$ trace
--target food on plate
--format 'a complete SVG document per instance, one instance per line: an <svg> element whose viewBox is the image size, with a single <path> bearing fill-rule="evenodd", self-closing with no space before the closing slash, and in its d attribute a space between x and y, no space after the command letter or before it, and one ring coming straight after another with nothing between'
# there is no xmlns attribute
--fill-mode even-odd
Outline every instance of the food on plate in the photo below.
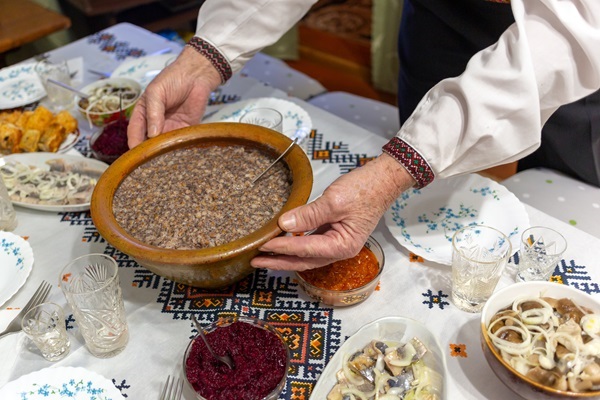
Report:
<svg viewBox="0 0 600 400"><path fill-rule="evenodd" d="M592 311L579 305L567 298L533 297L524 296L514 300L512 304L496 313L492 318L487 328L487 332L492 342L504 360L518 372L541 385L567 392L586 392L600 389L600 316Z"/></svg>
<svg viewBox="0 0 600 400"><path fill-rule="evenodd" d="M440 400L443 386L443 377L424 362L424 358L429 349L416 337L405 343L390 341L373 340L363 348L353 353L344 356L342 367L336 375L337 382L327 396L327 400L370 400L375 399L398 400Z"/></svg>
<svg viewBox="0 0 600 400"><path fill-rule="evenodd" d="M289 197L291 190L291 174L285 162L276 163L272 169L252 186L251 180L273 162L272 157L254 148L238 145L212 146L205 147L190 147L176 150L162 154L137 167L127 176L116 190L113 200L113 213L118 224L143 243L162 248L177 249L197 249L218 246L243 237L262 227L279 212Z"/></svg>
<svg viewBox="0 0 600 400"><path fill-rule="evenodd" d="M98 178L103 172L89 169L85 162L68 164L62 159L53 159L47 161L49 169L26 165L19 162L9 161L4 165L0 167L0 175L6 185L11 201L18 202L45 205L72 205L89 203Z"/></svg>
<svg viewBox="0 0 600 400"><path fill-rule="evenodd" d="M69 134L77 131L78 125L76 118L71 115L67 109L54 114L44 106L38 106L34 111L26 110L28 111L17 110L0 112L0 153L5 154L42 151L45 152L56 152Z"/></svg>
<svg viewBox="0 0 600 400"><path fill-rule="evenodd" d="M80 99L78 103L79 107L88 113L90 112L99 113L119 111L121 109L125 109L136 100L140 93L133 87L125 84L121 85L117 85L112 83L107 83L104 85L96 88L90 93L87 99Z"/></svg>
<svg viewBox="0 0 600 400"><path fill-rule="evenodd" d="M237 399L260 400L278 390L286 373L288 353L281 338L275 333L260 326L244 322L237 321L225 326L221 326L205 335L215 354L220 355L228 354L232 358L234 366L233 370L213 357L202 340L194 340L189 348L185 362L185 372L187 380L198 394L209 400L224 400Z"/></svg>
<svg viewBox="0 0 600 400"><path fill-rule="evenodd" d="M300 272L298 274L307 282L319 288L331 290L342 291L355 289L363 286L375 279L379 272L379 263L374 253L366 246L364 246L356 256L349 259L337 261L324 267Z"/></svg>

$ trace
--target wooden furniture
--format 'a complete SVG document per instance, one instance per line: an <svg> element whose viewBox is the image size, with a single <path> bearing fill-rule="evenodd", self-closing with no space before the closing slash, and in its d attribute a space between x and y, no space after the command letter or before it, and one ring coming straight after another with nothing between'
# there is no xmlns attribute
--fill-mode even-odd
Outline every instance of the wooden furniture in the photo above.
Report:
<svg viewBox="0 0 600 400"><path fill-rule="evenodd" d="M69 28L71 25L71 20L62 14L55 12L29 0L0 0L0 66L4 65L4 54L9 51L53 33L57 31Z"/></svg>

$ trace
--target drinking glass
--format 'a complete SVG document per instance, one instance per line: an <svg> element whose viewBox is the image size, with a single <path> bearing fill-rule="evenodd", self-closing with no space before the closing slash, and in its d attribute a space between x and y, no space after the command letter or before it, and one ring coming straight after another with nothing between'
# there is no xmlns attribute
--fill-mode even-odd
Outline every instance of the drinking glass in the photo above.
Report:
<svg viewBox="0 0 600 400"><path fill-rule="evenodd" d="M6 187L2 178L0 176L0 230L5 231L13 231L16 227L18 223L16 212L13 205L9 195Z"/></svg>
<svg viewBox="0 0 600 400"><path fill-rule="evenodd" d="M523 233L521 239L521 244L519 258L519 262L517 266L517 281L548 281L557 264L561 259L563 254L567 247L567 243L564 237L558 232L550 228L539 226L528 228Z"/></svg>
<svg viewBox="0 0 600 400"><path fill-rule="evenodd" d="M50 303L42 303L30 309L24 316L21 323L22 329L40 351L45 359L49 361L58 361L65 357L70 351L70 341L66 329L66 324L63 310L58 304Z"/></svg>
<svg viewBox="0 0 600 400"><path fill-rule="evenodd" d="M70 105L74 97L72 92L55 84L49 83L47 79L52 79L67 85L71 85L70 73L66 61L52 62L44 59L36 64L35 69L46 92L50 104L49 106L55 110L63 109Z"/></svg>
<svg viewBox="0 0 600 400"><path fill-rule="evenodd" d="M72 309L78 326L90 353L99 358L107 358L119 354L125 347L128 342L129 336L121 288L119 284L118 271L118 265L114 259L104 254L89 254L75 259L63 268L59 276L59 284L66 298Z"/></svg>
<svg viewBox="0 0 600 400"><path fill-rule="evenodd" d="M470 225L456 231L452 240L453 249L452 264L452 298L454 303L459 309L469 312L479 312L492 294L512 253L512 246L507 236L493 227L481 225Z"/></svg>
<svg viewBox="0 0 600 400"><path fill-rule="evenodd" d="M270 108L255 108L248 111L240 117L239 122L262 126L276 131L282 134L283 128L283 118L282 114L278 111L274 109Z"/></svg>

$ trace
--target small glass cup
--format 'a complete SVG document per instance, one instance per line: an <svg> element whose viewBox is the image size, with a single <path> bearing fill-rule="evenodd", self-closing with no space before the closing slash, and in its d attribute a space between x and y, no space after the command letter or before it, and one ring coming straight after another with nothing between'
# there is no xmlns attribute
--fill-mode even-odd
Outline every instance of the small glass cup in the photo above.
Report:
<svg viewBox="0 0 600 400"><path fill-rule="evenodd" d="M52 79L59 82L67 85L71 85L70 73L66 61L52 62L44 59L36 64L35 69L45 90L50 103L49 107L56 111L70 106L73 101L74 95L72 92L55 84L48 82L48 79Z"/></svg>
<svg viewBox="0 0 600 400"><path fill-rule="evenodd" d="M0 231L13 231L18 224L16 213L6 187L2 178L0 176Z"/></svg>
<svg viewBox="0 0 600 400"><path fill-rule="evenodd" d="M452 241L453 248L452 265L452 296L453 302L459 309L469 312L479 312L492 294L512 253L512 246L507 236L494 228L482 225L470 225L462 228L455 232Z"/></svg>
<svg viewBox="0 0 600 400"><path fill-rule="evenodd" d="M119 354L127 345L129 336L123 299L118 276L118 265L114 259L104 254L89 254L75 259L63 268L59 276L59 285L72 309L77 324L91 354L100 358L108 358Z"/></svg>
<svg viewBox="0 0 600 400"><path fill-rule="evenodd" d="M517 271L516 280L521 282L532 281L548 281L557 264L561 259L567 247L567 241L560 233L550 228L539 226L528 228L523 233L521 239L521 244L519 256L519 262L517 265Z"/></svg>
<svg viewBox="0 0 600 400"><path fill-rule="evenodd" d="M49 361L57 361L62 359L70 352L70 341L66 329L66 324L63 309L57 304L48 302L39 304L28 311L24 316L22 322L22 329L40 351L45 359Z"/></svg>
<svg viewBox="0 0 600 400"><path fill-rule="evenodd" d="M244 123L262 126L276 131L282 134L283 128L283 118L282 114L278 111L274 109L270 108L262 108L258 107L260 108L255 108L248 111L240 117L239 122Z"/></svg>

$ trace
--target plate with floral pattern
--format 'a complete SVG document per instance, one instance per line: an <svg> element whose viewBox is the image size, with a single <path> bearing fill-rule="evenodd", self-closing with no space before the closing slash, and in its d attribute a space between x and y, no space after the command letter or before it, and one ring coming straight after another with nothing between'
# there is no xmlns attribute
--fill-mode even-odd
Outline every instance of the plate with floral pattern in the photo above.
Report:
<svg viewBox="0 0 600 400"><path fill-rule="evenodd" d="M452 247L451 243L454 232L467 225L486 225L496 228L508 236L512 244L513 255L519 248L520 237L523 231L529 227L529 218L523 205L513 193L495 181L476 174L472 174L443 179L439 179L424 188L407 190L393 203L384 216L387 227L399 243L413 253L427 260L447 265L452 264Z"/></svg>
<svg viewBox="0 0 600 400"><path fill-rule="evenodd" d="M4 400L57 400L61 399L90 400L124 400L123 396L111 381L96 373L79 367L57 367L55 368L46 368L23 376L7 384L0 389L0 398Z"/></svg>
<svg viewBox="0 0 600 400"><path fill-rule="evenodd" d="M32 269L34 258L32 249L30 245L26 240L19 236L10 232L0 231L0 306L13 296L25 283Z"/></svg>
<svg viewBox="0 0 600 400"><path fill-rule="evenodd" d="M27 63L11 66L0 70L0 109L9 109L24 106L39 100L46 96L45 90L34 69L35 63Z"/></svg>

